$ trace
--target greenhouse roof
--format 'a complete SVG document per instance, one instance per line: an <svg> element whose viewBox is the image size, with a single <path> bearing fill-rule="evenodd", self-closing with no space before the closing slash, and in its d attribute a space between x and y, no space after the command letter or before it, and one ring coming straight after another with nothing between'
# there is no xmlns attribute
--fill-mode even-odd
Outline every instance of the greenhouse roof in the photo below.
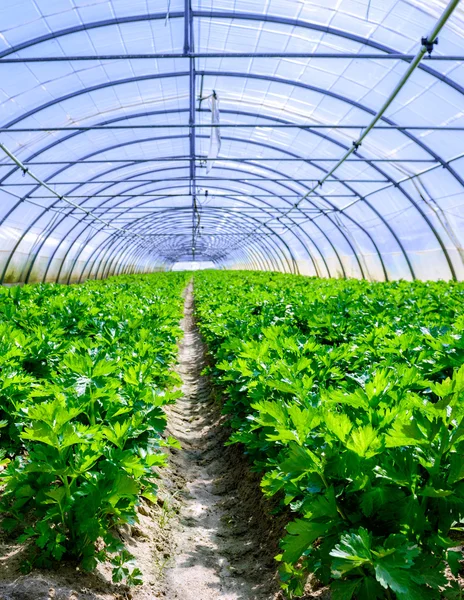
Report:
<svg viewBox="0 0 464 600"><path fill-rule="evenodd" d="M377 279L464 279L464 5L458 1L421 0L5 0L0 4L0 196L1 200L0 275L2 282L54 280L68 282L126 272L153 271L188 260L209 261L219 267L269 269L323 276Z"/></svg>

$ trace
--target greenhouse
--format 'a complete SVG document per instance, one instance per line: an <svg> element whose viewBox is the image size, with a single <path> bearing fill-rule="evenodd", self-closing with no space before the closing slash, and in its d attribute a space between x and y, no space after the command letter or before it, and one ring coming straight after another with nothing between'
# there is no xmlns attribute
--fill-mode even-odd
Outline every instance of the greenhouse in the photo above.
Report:
<svg viewBox="0 0 464 600"><path fill-rule="evenodd" d="M119 273L151 271L191 259L227 268L268 269L327 277L358 277L376 280L463 279L463 116L462 45L463 11L458 2L374 0L314 2L300 0L241 2L173 0L87 3L44 0L2 3L1 12L2 126L1 189L1 278L3 282L76 281Z"/></svg>
<svg viewBox="0 0 464 600"><path fill-rule="evenodd" d="M1 0L0 9L0 600L457 600L464 596L464 3L455 0Z"/></svg>

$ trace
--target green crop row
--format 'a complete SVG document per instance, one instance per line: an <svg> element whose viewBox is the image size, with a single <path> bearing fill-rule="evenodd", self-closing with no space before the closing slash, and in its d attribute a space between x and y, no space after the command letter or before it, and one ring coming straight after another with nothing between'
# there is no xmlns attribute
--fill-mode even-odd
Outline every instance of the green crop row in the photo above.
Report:
<svg viewBox="0 0 464 600"><path fill-rule="evenodd" d="M460 569L464 506L464 285L441 282L416 282L370 283L362 281L321 280L278 274L238 272L205 272L195 276L196 315L213 360L212 374L225 391L225 406L233 431L231 443L242 443L262 476L262 489L266 495L278 494L295 515L281 544L280 565L282 585L289 595L301 595L308 573L314 573L323 584L330 584L333 600L374 600L378 599L421 600L463 597L455 579Z"/></svg>
<svg viewBox="0 0 464 600"><path fill-rule="evenodd" d="M176 341L181 334L179 323L182 313L181 292L189 275L183 274L158 274L151 276L124 276L77 286L39 285L0 289L0 445L2 449L0 482L3 487L0 503L3 528L20 534L20 541L29 543L31 553L26 567L49 566L63 558L77 560L84 569L93 569L99 561L112 560L113 580L140 584L140 571L126 566L130 557L115 534L115 526L136 521L136 509L141 497L154 501L156 489L152 467L165 464L162 448L176 442L163 436L166 418L161 407L176 400L179 380L171 368L176 356Z"/></svg>

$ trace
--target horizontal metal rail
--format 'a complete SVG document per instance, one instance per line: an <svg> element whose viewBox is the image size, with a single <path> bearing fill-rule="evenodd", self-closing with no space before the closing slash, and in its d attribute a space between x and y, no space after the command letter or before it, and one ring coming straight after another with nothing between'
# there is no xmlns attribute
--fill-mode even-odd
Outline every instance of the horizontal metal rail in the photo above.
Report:
<svg viewBox="0 0 464 600"><path fill-rule="evenodd" d="M98 180L92 181L59 181L47 182L51 185L74 185L78 186L89 185L112 184L116 185L126 183L124 179L116 180ZM232 181L241 183L245 183L251 181L263 181L262 177L252 178L254 177L218 177L213 175L209 176L198 175L196 179L207 182L220 181ZM328 179L327 182L336 183L388 183L388 179L337 179ZM317 182L316 178L307 179L305 178L298 178L297 180L292 176L284 178L281 177L269 179L269 183L280 182L286 182L290 181L295 183L306 182ZM131 179L131 182L138 183L164 183L168 179L165 178L161 179ZM36 183L17 183L1 182L0 187L13 187L36 186ZM169 177L168 181L190 181L190 176L184 177Z"/></svg>
<svg viewBox="0 0 464 600"><path fill-rule="evenodd" d="M67 194L65 198L71 198L84 199L89 197L94 198L157 198L161 197L166 198L184 198L191 195L191 191L183 193L169 194L160 193L158 194L154 193L144 194L146 193L134 194L119 193L107 194L85 194L79 195L71 194ZM215 193L211 193L217 198L224 196L235 198L242 198L250 195L246 192L242 193L228 194ZM341 197L345 198L354 197L358 197L358 194L325 194L325 197ZM278 198L299 198L302 194L295 193L293 194L279 194ZM253 194L253 197L260 198L266 198L268 197L275 198L277 194ZM32 195L32 199L54 199L57 197L55 196Z"/></svg>
<svg viewBox="0 0 464 600"><path fill-rule="evenodd" d="M21 133L44 132L75 131L127 130L138 129L181 129L191 127L188 123L180 124L156 123L156 124L123 125L85 126L41 127L22 127L16 128L0 127L0 133ZM201 128L209 129L214 128L226 129L229 128L252 128L275 129L341 129L354 130L363 129L368 125L321 124L290 123L286 124L278 123L223 123L219 124L205 123L196 123L191 126L196 129ZM390 130L394 131L399 130L440 131L464 131L464 126L423 126L413 125L409 126L405 125L380 125L375 129L384 130Z"/></svg>
<svg viewBox="0 0 464 600"><path fill-rule="evenodd" d="M59 56L44 56L8 57L0 59L0 64L20 63L84 61L131 60L185 59L206 59L211 58L220 59L249 58L304 59L344 59L390 60L413 61L417 55L397 53L367 53L363 54L355 53L290 52L220 52L200 53L196 52L176 53L169 53L118 54L79 55ZM464 55L437 55L428 56L427 61L464 61Z"/></svg>
<svg viewBox="0 0 464 600"><path fill-rule="evenodd" d="M106 213L118 213L125 214L129 212L139 212L143 213L153 211L154 209L173 210L184 209L186 206L164 205L158 205L158 204L150 206L143 205L143 206L138 205L133 207L129 206L112 206L108 207L100 206L92 206L86 204L86 207L93 210L100 210ZM248 206L230 206L206 204L198 207L200 211L204 209L221 209L226 208L230 211L245 212L254 212L265 213L275 212L280 213L284 210L285 206L267 206L264 208L257 205L253 207ZM307 208L300 211L304 213L309 212L314 212L319 213L321 209L319 208ZM256 195L249 195L250 199Z"/></svg>
<svg viewBox="0 0 464 600"><path fill-rule="evenodd" d="M43 165L108 164L131 163L133 164L155 162L188 162L189 156L181 157L176 157L156 157L148 159L133 158L121 159L76 160L46 161L35 161L25 162L24 165ZM252 161L259 162L266 161L289 162L339 162L338 158L318 157L284 157L280 158L276 157L221 157L213 159L197 156L195 160L206 163L207 161L220 162L245 162ZM382 159L357 157L355 158L347 159L343 162L371 162L394 163L434 163L441 162L437 159L418 159L412 158L406 159L394 158ZM11 163L0 163L0 167L11 167Z"/></svg>

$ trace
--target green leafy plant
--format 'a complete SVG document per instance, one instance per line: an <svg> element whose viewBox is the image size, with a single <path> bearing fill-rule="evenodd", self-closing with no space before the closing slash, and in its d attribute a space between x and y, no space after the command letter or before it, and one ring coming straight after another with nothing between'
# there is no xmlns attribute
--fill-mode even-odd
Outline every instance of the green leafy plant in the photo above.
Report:
<svg viewBox="0 0 464 600"><path fill-rule="evenodd" d="M462 311L464 292L462 284L403 282L380 284L358 281L318 280L279 274L206 272L195 276L196 311L201 330L214 360L209 370L226 392L224 410L230 415L231 443L242 443L257 468L263 472L262 489L266 495L278 494L297 516L288 526L279 558L283 589L291 596L302 594L308 573L314 573L322 583L331 585L334 600L397 598L401 600L452 598L459 590L444 576L447 566L457 576L462 555L454 549L464 513L464 344Z"/></svg>
<svg viewBox="0 0 464 600"><path fill-rule="evenodd" d="M171 368L176 356L176 341L180 336L179 321L182 314L181 292L189 274L160 274L155 276L123 277L76 286L28 286L12 289L0 296L0 345L4 351L0 361L0 410L6 436L2 439L5 449L0 476L4 485L0 509L4 513L3 528L20 532L19 540L31 547L26 569L36 565L48 567L63 559L77 560L84 569L92 570L99 561L112 561L114 580L136 585L140 583L140 570L129 568L130 556L118 539L117 526L136 523L139 499L157 500L154 468L165 464L163 448L177 443L164 435L166 419L163 407L178 397L179 378Z"/></svg>

